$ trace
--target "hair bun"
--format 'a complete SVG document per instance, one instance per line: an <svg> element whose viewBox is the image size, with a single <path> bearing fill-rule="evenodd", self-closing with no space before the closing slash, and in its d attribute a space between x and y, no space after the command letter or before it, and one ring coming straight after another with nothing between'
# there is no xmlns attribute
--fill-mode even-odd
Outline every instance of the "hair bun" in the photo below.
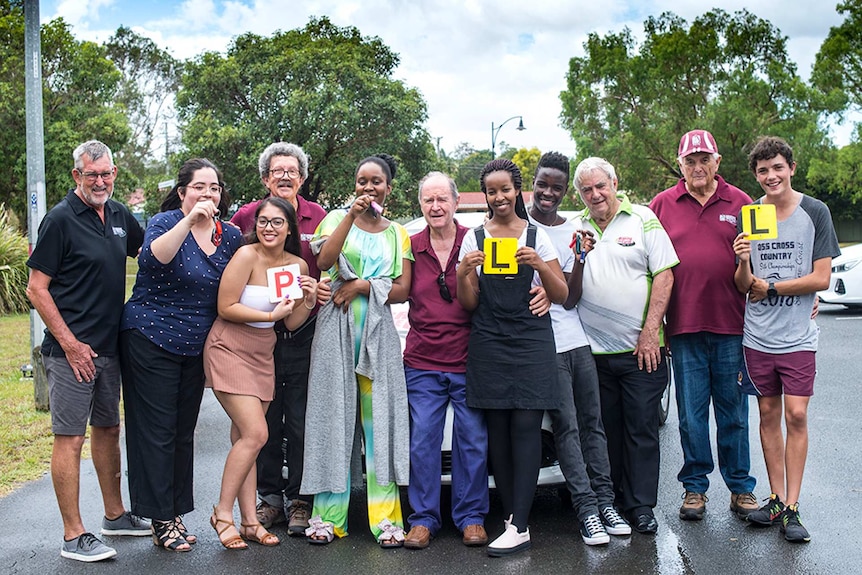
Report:
<svg viewBox="0 0 862 575"><path fill-rule="evenodd" d="M375 157L379 158L385 162L388 166L390 171L391 178L393 179L396 177L397 163L394 157L385 153L375 154Z"/></svg>

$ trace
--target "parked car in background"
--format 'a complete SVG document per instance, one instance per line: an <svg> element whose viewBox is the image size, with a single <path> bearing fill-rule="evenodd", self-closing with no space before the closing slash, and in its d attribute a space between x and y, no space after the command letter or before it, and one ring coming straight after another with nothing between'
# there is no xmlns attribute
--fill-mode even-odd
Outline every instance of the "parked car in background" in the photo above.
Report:
<svg viewBox="0 0 862 575"><path fill-rule="evenodd" d="M841 304L850 307L862 307L862 244L855 244L841 248L841 255L833 259L832 263L830 284L827 289L818 292L818 296L821 302L835 304Z"/></svg>
<svg viewBox="0 0 862 575"><path fill-rule="evenodd" d="M542 457L538 485L562 485L566 482L558 463L550 417L545 413L542 424ZM441 453L443 463L441 480L445 484L451 484L451 436L453 413L451 406L447 409ZM407 334L409 330L408 313L409 308L407 303L391 305L395 324L401 338L403 350ZM472 211L470 212L457 212L455 218L461 225L471 228L481 225L485 221L486 211ZM659 417L662 425L667 420L670 400L670 389L673 378L673 371L669 361L669 374L668 383L661 401ZM423 217L404 224L410 236L420 231L427 225ZM567 211L559 211L560 215L569 219L576 216L577 212ZM489 485L494 488L493 475L489 479ZM565 495L562 490L560 495Z"/></svg>

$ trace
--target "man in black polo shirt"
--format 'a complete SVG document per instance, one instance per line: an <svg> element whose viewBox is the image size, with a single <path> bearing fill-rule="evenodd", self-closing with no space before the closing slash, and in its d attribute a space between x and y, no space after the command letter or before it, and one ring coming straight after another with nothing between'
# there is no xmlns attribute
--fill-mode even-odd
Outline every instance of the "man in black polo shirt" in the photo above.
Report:
<svg viewBox="0 0 862 575"><path fill-rule="evenodd" d="M143 230L126 207L111 199L116 171L110 149L103 143L93 140L80 145L73 153L75 188L47 214L40 225L38 241L27 263L31 269L27 293L33 305L47 326L41 347L48 380L54 442L51 465L52 479L64 525L64 539L60 556L87 562L98 561L116 555L116 551L84 529L79 508L80 457L88 419L91 426L91 449L104 503L103 535L150 535L150 524L125 511L120 488L119 405L120 383L117 339L125 292L125 257L135 257L143 242Z"/></svg>

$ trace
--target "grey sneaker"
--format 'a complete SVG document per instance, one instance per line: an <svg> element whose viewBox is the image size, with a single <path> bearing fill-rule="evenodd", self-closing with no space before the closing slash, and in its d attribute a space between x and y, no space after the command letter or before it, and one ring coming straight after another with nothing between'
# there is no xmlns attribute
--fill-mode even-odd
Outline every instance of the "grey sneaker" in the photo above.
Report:
<svg viewBox="0 0 862 575"><path fill-rule="evenodd" d="M291 500L290 506L287 512L288 528L288 532L289 536L305 536L305 531L309 526L310 513L311 509L308 502L298 499Z"/></svg>
<svg viewBox="0 0 862 575"><path fill-rule="evenodd" d="M62 557L84 562L96 562L116 556L116 550L105 545L104 543L91 533L85 532L78 537L70 541L64 541L60 551Z"/></svg>
<svg viewBox="0 0 862 575"><path fill-rule="evenodd" d="M101 531L101 535L122 536L149 536L152 534L150 522L145 520L126 511L118 518L111 520L104 516Z"/></svg>
<svg viewBox="0 0 862 575"><path fill-rule="evenodd" d="M616 536L621 536L630 535L632 531L631 527L612 505L608 505L600 510L600 517L607 533Z"/></svg>
<svg viewBox="0 0 862 575"><path fill-rule="evenodd" d="M765 500L766 502L760 509L750 513L746 516L746 520L750 523L761 526L770 526L777 523L781 523L782 519L782 514L785 508L778 495L773 493Z"/></svg>
<svg viewBox="0 0 862 575"><path fill-rule="evenodd" d="M271 505L264 501L260 501L256 509L256 514L258 520L264 528L268 529L272 526L277 524L284 523L286 519L282 508Z"/></svg>

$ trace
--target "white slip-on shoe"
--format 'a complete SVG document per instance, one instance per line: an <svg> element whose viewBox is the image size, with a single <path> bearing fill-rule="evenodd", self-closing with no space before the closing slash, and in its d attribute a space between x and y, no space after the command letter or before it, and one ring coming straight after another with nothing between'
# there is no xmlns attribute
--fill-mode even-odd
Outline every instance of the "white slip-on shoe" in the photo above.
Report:
<svg viewBox="0 0 862 575"><path fill-rule="evenodd" d="M531 546L529 529L522 533L518 532L517 527L513 524L509 523L505 531L487 547L487 554L492 557L500 557L510 555L530 548Z"/></svg>

